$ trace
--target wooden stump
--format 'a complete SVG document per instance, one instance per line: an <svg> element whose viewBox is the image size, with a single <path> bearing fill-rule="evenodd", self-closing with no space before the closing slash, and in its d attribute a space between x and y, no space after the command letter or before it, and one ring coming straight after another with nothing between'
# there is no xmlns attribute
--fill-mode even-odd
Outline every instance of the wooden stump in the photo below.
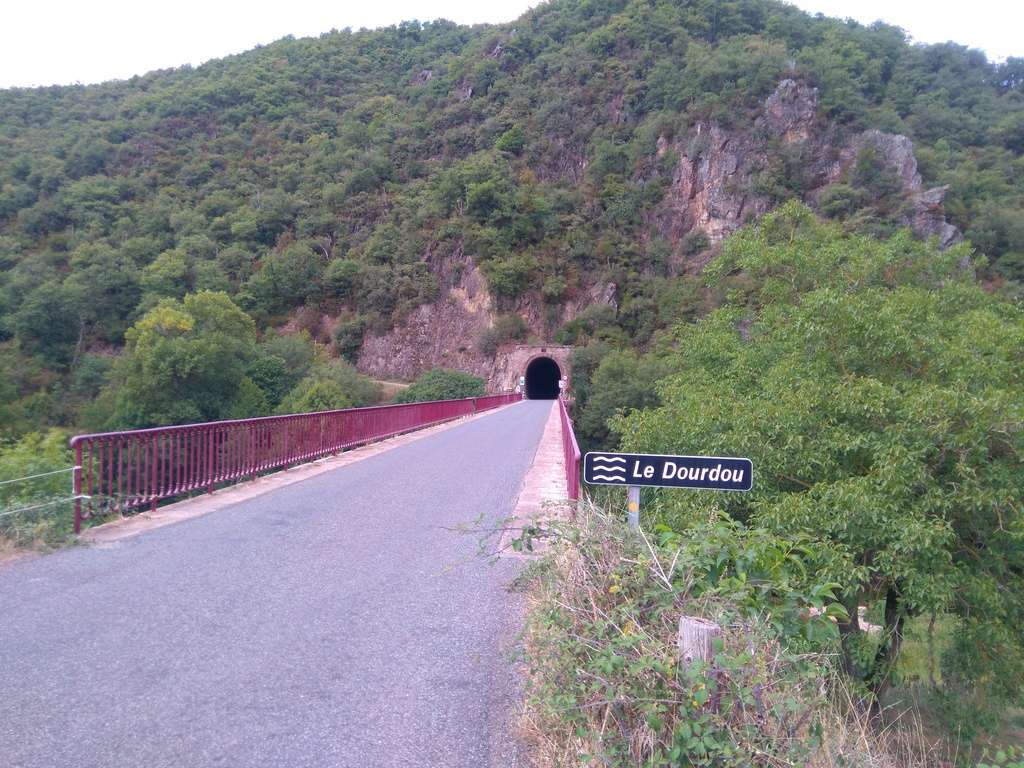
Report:
<svg viewBox="0 0 1024 768"><path fill-rule="evenodd" d="M688 616L681 616L679 622L677 645L683 666L688 667L697 662L703 662L709 665L713 665L714 655L714 649L713 644L714 638L721 635L721 628L715 623L701 618Z"/></svg>

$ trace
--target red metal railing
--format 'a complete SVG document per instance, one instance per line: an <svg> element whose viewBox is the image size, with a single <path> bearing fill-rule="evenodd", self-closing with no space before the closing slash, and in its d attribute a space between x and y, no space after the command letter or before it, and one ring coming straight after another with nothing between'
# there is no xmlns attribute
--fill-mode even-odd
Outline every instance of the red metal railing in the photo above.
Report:
<svg viewBox="0 0 1024 768"><path fill-rule="evenodd" d="M511 393L473 398L360 408L74 436L70 442L75 454L74 494L76 498L74 526L77 534L83 521L100 509L104 513L129 511L148 505L154 509L159 501L225 484L291 465L311 461L349 448L521 400L520 394Z"/></svg>
<svg viewBox="0 0 1024 768"><path fill-rule="evenodd" d="M580 463L581 453L574 432L572 422L568 414L566 403L564 397L559 397L559 404L567 492L569 499L578 500L580 496Z"/></svg>

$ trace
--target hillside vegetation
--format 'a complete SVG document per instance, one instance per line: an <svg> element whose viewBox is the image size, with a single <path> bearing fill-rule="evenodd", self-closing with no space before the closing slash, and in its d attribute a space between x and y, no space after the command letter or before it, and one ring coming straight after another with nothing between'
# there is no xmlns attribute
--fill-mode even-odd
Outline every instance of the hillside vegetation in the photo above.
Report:
<svg viewBox="0 0 1024 768"><path fill-rule="evenodd" d="M699 159L710 127L740 136L757 135L756 113L783 78L816 90L819 145L826 150L871 127L911 137L925 185L948 185L945 213L988 260L988 277L1018 280L1024 272L1024 60L990 64L981 53L955 45L910 46L899 29L818 18L769 0L584 2L555 0L504 26L464 27L442 21L279 42L193 69L163 71L105 85L6 90L0 93L0 385L3 433L12 436L47 425L140 426L160 421L270 413L295 385L275 354L249 354L233 343L228 371L202 371L204 353L160 377L137 361L149 333L204 340L203 322L185 330L189 294L224 295L246 315L231 321L242 346L274 337L271 328L305 329L333 355L355 360L365 334L385 330L449 289L434 265L462 253L481 269L501 311L528 295L545 308L543 335L583 345L594 339L619 350L645 345L656 330L703 311L707 298L693 279L676 276L703 262L716 233L680 228L665 203L681 154ZM811 203L852 230L887 236L906 222L907 198L892 169L867 146L850 172L809 197ZM748 181L760 207L809 194L802 149L772 139ZM309 394L317 379L295 394L295 402L360 402L339 380ZM564 307L578 305L593 284L615 284L615 306L595 305L567 323ZM168 376L197 400L191 406L157 407ZM205 298L230 314L227 298ZM334 370L328 360L313 374Z"/></svg>
<svg viewBox="0 0 1024 768"><path fill-rule="evenodd" d="M574 415L583 447L752 456L756 475L750 495L652 491L644 498L644 542L598 512L564 528L530 623L533 710L556 753L610 765L926 765L948 745L1012 742L1024 694L1024 314L1024 58L997 64L958 44L910 45L901 29L814 17L772 0L552 0L507 25L464 27L442 21L276 42L238 56L109 84L0 91L0 479L67 469L64 430L132 427L356 406L380 397L365 360L371 343L453 296L486 308L476 336L446 340L480 363L507 343L532 337L572 345ZM682 610L719 621L726 629L714 681L679 670L670 633ZM877 738L880 708L919 713L940 730L925 751L898 759ZM481 393L480 365L471 370L428 372L399 396L406 401ZM3 517L0 538L18 543L67 540L66 506L59 518ZM32 489L6 485L0 504L33 506L61 494L59 473Z"/></svg>

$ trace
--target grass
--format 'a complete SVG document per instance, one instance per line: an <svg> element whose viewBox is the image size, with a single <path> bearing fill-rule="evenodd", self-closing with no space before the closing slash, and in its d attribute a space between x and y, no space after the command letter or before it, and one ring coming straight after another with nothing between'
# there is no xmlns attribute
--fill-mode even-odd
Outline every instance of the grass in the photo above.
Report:
<svg viewBox="0 0 1024 768"><path fill-rule="evenodd" d="M378 402L383 404L388 403L397 395L401 392L409 388L410 384L406 383L381 380L373 380L379 387L380 394Z"/></svg>
<svg viewBox="0 0 1024 768"><path fill-rule="evenodd" d="M73 502L62 502L24 512L18 512L0 517L0 554L4 551L13 552L29 550L48 550L69 544L74 540L73 527L73 519L74 511ZM45 503L45 499L34 499L31 504L25 504L20 506L32 506Z"/></svg>
<svg viewBox="0 0 1024 768"><path fill-rule="evenodd" d="M834 658L822 653L793 651L782 644L765 617L745 615L719 597L700 596L694 570L679 553L664 550L627 532L620 519L592 506L581 505L577 524L553 523L558 533L545 560L527 573L529 614L525 639L528 699L519 725L537 768L582 766L741 765L775 766L800 765L815 768L918 768L952 764L946 745L931 740L915 711L890 710L884 728L868 716L868 708L835 672ZM718 621L723 633L714 668L683 669L675 646L678 617L684 613Z"/></svg>

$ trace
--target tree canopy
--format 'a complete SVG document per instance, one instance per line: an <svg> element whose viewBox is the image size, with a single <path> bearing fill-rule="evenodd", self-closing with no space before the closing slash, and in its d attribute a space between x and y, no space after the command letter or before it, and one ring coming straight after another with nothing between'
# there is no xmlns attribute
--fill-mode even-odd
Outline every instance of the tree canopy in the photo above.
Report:
<svg viewBox="0 0 1024 768"><path fill-rule="evenodd" d="M393 399L393 403L408 403L438 400L478 397L485 395L485 382L479 377L463 372L445 369L434 369L421 375L412 385L398 393Z"/></svg>
<svg viewBox="0 0 1024 768"><path fill-rule="evenodd" d="M963 266L964 249L941 252L902 235L883 241L843 234L799 206L789 205L731 240L709 273L709 282L726 287L731 300L697 324L677 326L670 374L657 384L661 404L612 421L625 449L643 452L751 456L756 471L751 494L663 493L658 511L675 529L686 529L719 510L742 522L786 536L810 536L831 579L839 584L848 619L839 623L848 672L879 689L887 682L909 617L947 613L957 617L956 640L944 657L946 685L991 702L1019 699L1024 668L1024 519L1019 501L1024 495L1024 318L1020 306L986 293ZM882 643L867 641L856 607L882 601Z"/></svg>
<svg viewBox="0 0 1024 768"><path fill-rule="evenodd" d="M836 144L870 126L911 137L925 184L949 186L945 212L987 258L989 280L1020 280L1024 273L1024 196L1021 59L989 63L981 53L954 44L912 45L898 28L815 17L773 0L618 0L606 3L554 0L507 24L466 27L442 21L278 41L240 55L101 85L6 90L0 100L0 342L19 368L41 367L41 375L16 382L15 399L46 423L73 424L89 398L65 396L90 355L111 358L123 347L127 329L164 301L204 291L224 292L255 321L257 335L295 325L354 360L366 333L383 332L444 292L467 258L483 273L500 312L510 313L525 296L542 305L548 334L583 343L595 337L620 348L642 347L696 302L680 299L678 263L707 251L711 240L700 229L679 240L667 236L655 215L673 181L681 141L695 158L703 149L695 126L713 124L739 135L752 135L765 99L784 77L818 88L819 120ZM893 234L907 201L869 156L845 178L811 201L799 150L778 145L757 177L754 192L776 203L803 197L850 230ZM607 283L616 285L618 314L564 323L566 309Z"/></svg>

